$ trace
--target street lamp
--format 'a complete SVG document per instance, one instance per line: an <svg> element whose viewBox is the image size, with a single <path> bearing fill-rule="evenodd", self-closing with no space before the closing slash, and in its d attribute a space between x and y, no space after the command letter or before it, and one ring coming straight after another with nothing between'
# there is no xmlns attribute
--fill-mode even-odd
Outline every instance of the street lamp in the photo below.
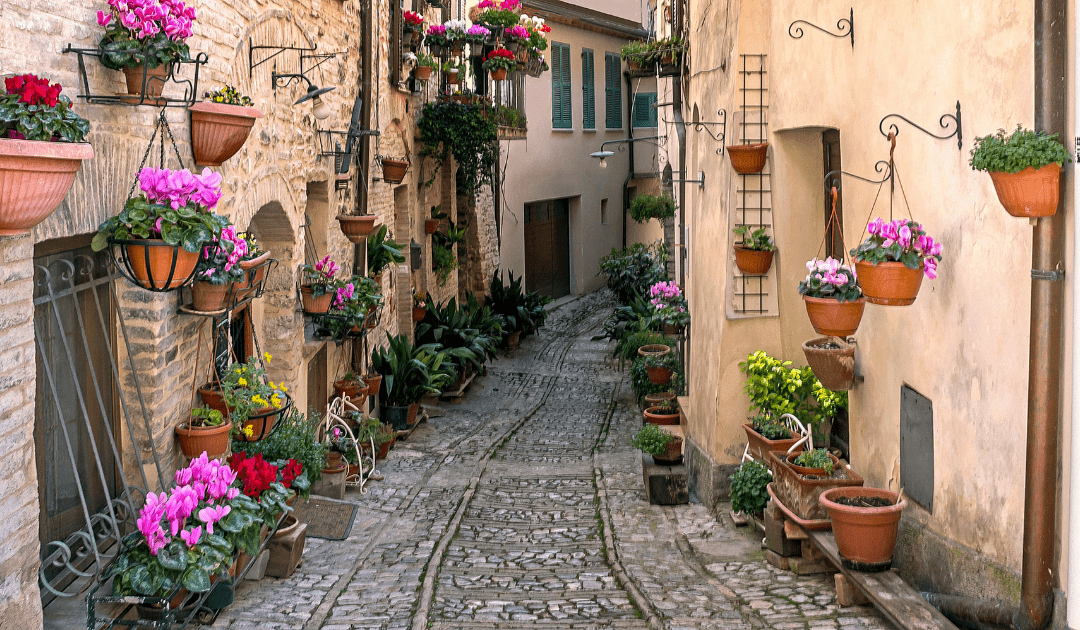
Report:
<svg viewBox="0 0 1080 630"><path fill-rule="evenodd" d="M604 169L608 168L607 167L607 163L605 159L615 154L611 151L598 151L589 155L594 158L600 158L599 166Z"/></svg>
<svg viewBox="0 0 1080 630"><path fill-rule="evenodd" d="M294 102L294 106L308 101L312 101L313 114L316 119L321 120L328 118L331 112L329 108L321 98L322 95L336 89L332 86L323 88L314 85L312 81L302 74L297 73L285 74L279 74L275 70L272 74L272 85L275 90L279 85L283 87L294 82L305 81L308 85L306 93Z"/></svg>

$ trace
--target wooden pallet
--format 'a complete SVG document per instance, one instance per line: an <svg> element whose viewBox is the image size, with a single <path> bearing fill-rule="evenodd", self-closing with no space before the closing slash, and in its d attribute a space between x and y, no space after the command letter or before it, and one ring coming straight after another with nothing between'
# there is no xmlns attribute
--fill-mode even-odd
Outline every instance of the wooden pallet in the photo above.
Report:
<svg viewBox="0 0 1080 630"><path fill-rule="evenodd" d="M460 404L463 400L464 395L471 384L476 377L478 373L473 373L463 381L462 385L457 390L445 391L440 394L439 399L448 400L454 404Z"/></svg>
<svg viewBox="0 0 1080 630"><path fill-rule="evenodd" d="M423 423L427 421L428 417L426 411L419 411L417 421L411 428L405 430L397 431L396 434L397 439L402 440L406 440L411 434L418 427Z"/></svg>

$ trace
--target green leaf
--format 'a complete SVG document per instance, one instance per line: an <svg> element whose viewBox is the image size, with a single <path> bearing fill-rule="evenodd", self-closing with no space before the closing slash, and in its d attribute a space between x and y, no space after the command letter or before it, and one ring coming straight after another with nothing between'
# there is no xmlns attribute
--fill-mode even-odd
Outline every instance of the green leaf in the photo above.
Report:
<svg viewBox="0 0 1080 630"><path fill-rule="evenodd" d="M158 551L157 560L164 568L180 571L184 570L188 566L187 557L184 543L174 541Z"/></svg>
<svg viewBox="0 0 1080 630"><path fill-rule="evenodd" d="M183 575L181 579L182 585L190 591L197 593L205 592L211 588L210 575L208 571L197 566L191 566Z"/></svg>

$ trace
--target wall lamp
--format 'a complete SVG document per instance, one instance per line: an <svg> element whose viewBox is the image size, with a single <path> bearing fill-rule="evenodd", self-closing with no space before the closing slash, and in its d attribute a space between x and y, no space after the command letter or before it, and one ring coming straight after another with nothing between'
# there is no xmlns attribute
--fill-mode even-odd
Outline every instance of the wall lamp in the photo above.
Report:
<svg viewBox="0 0 1080 630"><path fill-rule="evenodd" d="M604 147L608 145L616 145L619 151L625 151L625 145L640 141L658 141L650 143L658 147L663 146L666 142L666 136L650 136L648 137L639 137L605 141L601 145L600 150L590 154L590 157L596 158L600 160L599 164L602 169L607 167L606 159L614 155L614 151L605 150Z"/></svg>
<svg viewBox="0 0 1080 630"><path fill-rule="evenodd" d="M319 53L316 44L309 48L304 47L269 45L255 45L252 38L249 38L249 77L251 77L255 68L269 61L273 61L272 86L275 91L279 86L283 87L303 81L308 85L306 94L293 103L297 105L311 100L315 118L321 120L326 119L330 114L329 108L320 97L335 87L319 88L307 76L310 72L329 60L337 56L338 52ZM299 57L299 73L276 73L277 56L287 52ZM268 53L263 51L274 51Z"/></svg>
<svg viewBox="0 0 1080 630"><path fill-rule="evenodd" d="M311 80L302 74L278 74L275 69L272 73L272 85L275 91L277 87L284 87L293 83L298 83L302 80L307 83L307 92L293 103L297 105L308 101L312 101L313 114L316 119L323 120L329 117L330 109L320 97L336 88L332 86L321 88L313 84Z"/></svg>

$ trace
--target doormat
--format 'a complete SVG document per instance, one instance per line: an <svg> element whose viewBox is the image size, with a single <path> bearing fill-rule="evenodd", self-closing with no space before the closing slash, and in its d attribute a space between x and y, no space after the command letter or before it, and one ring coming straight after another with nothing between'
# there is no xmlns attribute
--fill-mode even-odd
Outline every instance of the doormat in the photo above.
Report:
<svg viewBox="0 0 1080 630"><path fill-rule="evenodd" d="M299 521L308 524L306 536L330 540L343 540L347 538L353 526L358 509L358 505L352 503L326 498L312 496L295 508L293 514Z"/></svg>

